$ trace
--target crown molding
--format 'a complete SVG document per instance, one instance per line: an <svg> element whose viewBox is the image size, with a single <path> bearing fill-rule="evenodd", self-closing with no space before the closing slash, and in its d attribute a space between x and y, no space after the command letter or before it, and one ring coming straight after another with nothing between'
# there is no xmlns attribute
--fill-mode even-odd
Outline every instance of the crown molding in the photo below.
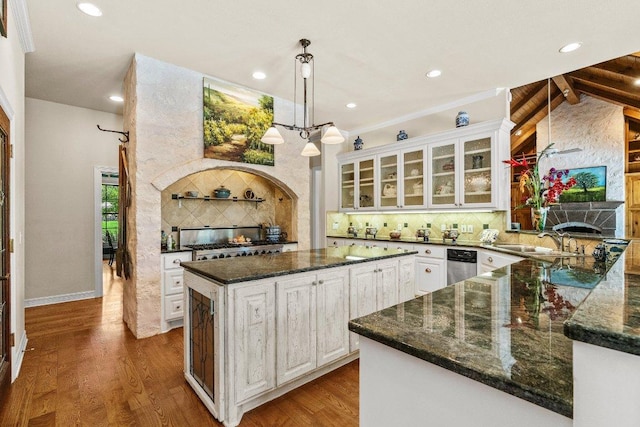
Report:
<svg viewBox="0 0 640 427"><path fill-rule="evenodd" d="M14 25L17 31L20 42L24 53L27 53L35 51L35 46L33 40L29 17L28 8L25 0L9 0L10 7L13 12Z"/></svg>
<svg viewBox="0 0 640 427"><path fill-rule="evenodd" d="M1 107L11 122L13 120L15 116L15 111L12 107L6 94L3 90L1 86L0 87L0 109Z"/></svg>

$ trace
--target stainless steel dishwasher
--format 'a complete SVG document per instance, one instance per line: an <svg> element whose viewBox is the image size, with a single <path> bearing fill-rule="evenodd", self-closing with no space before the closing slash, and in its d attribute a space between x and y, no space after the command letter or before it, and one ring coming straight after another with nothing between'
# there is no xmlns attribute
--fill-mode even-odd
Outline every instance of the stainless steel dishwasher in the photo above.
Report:
<svg viewBox="0 0 640 427"><path fill-rule="evenodd" d="M462 249L447 249L447 285L451 285L458 282L477 276L477 251Z"/></svg>

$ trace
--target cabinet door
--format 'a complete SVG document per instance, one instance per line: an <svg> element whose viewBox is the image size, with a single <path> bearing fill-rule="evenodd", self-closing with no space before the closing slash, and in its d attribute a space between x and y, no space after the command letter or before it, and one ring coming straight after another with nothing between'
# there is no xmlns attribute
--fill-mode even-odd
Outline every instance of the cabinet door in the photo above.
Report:
<svg viewBox="0 0 640 427"><path fill-rule="evenodd" d="M377 263L377 287L376 291L377 301L377 306L378 310L392 306L398 303L398 260L394 260L390 261Z"/></svg>
<svg viewBox="0 0 640 427"><path fill-rule="evenodd" d="M341 210L353 210L356 206L354 203L356 199L356 177L355 164L352 162L341 164L340 169L340 186L341 190L340 195L340 206Z"/></svg>
<svg viewBox="0 0 640 427"><path fill-rule="evenodd" d="M475 207L488 207L493 205L492 177L492 170L497 166L492 164L493 159L492 150L492 137L490 133L479 137L475 137L471 139L461 140L462 149L460 162L462 175L460 181L460 190L461 196L459 202L459 206L464 207L471 205Z"/></svg>
<svg viewBox="0 0 640 427"><path fill-rule="evenodd" d="M277 293L277 384L280 385L315 369L316 365L316 283L315 274L304 276L297 276L284 280L279 280L276 285Z"/></svg>
<svg viewBox="0 0 640 427"><path fill-rule="evenodd" d="M457 186L456 177L456 170L458 166L456 162L457 145L456 141L443 141L445 142L435 143L429 147L430 152L431 166L430 203L431 206L440 208L451 207L456 207L458 204L456 197L456 190Z"/></svg>
<svg viewBox="0 0 640 427"><path fill-rule="evenodd" d="M356 195L358 197L356 210L372 210L376 208L375 204L376 188L376 176L375 159L372 157L357 161L357 179L358 191Z"/></svg>
<svg viewBox="0 0 640 427"><path fill-rule="evenodd" d="M232 359L235 366L235 402L241 402L275 387L275 365L276 355L275 351L276 337L275 314L275 284L271 283L239 286L233 290L233 305L229 308L234 317L234 326L233 337L234 355Z"/></svg>
<svg viewBox="0 0 640 427"><path fill-rule="evenodd" d="M415 257L415 282L416 292L419 294L424 294L446 287L446 271L445 260L425 257Z"/></svg>
<svg viewBox="0 0 640 427"><path fill-rule="evenodd" d="M378 187L378 206L382 209L396 209L402 207L400 202L399 173L400 171L398 167L398 154L390 154L379 157L379 180L380 184Z"/></svg>
<svg viewBox="0 0 640 427"><path fill-rule="evenodd" d="M401 207L420 207L425 206L426 202L425 194L426 188L426 181L424 155L424 149L419 150L405 151L402 152L402 167L400 168L402 179L402 195L403 199L400 202Z"/></svg>
<svg viewBox="0 0 640 427"><path fill-rule="evenodd" d="M413 256L409 258L401 259L399 262L399 283L398 287L399 293L399 297L398 302L404 302L416 297L414 276L415 268L415 261Z"/></svg>
<svg viewBox="0 0 640 427"><path fill-rule="evenodd" d="M320 366L349 354L349 333L348 329L349 313L349 284L347 270L339 270L332 272L317 274L316 298L317 314L317 365Z"/></svg>
<svg viewBox="0 0 640 427"><path fill-rule="evenodd" d="M376 278L377 274L375 264L366 262L363 266L351 268L349 273L350 281L350 319L357 318L377 311L376 286ZM358 349L359 335L352 332L350 334L350 350L354 351Z"/></svg>

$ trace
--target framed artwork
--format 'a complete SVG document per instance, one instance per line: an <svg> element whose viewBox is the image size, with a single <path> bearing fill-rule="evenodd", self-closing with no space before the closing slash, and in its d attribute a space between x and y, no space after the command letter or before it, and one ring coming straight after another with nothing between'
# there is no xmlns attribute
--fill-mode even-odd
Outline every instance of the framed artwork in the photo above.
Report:
<svg viewBox="0 0 640 427"><path fill-rule="evenodd" d="M6 37L7 37L7 4L8 0L0 0L0 35Z"/></svg>
<svg viewBox="0 0 640 427"><path fill-rule="evenodd" d="M606 201L606 166L569 169L569 174L563 180L564 183L571 177L575 178L577 182L575 186L565 191L561 194L559 199L560 203L584 202L597 201Z"/></svg>
<svg viewBox="0 0 640 427"><path fill-rule="evenodd" d="M274 165L274 145L263 144L260 140L273 121L273 97L239 86L205 77L203 83L203 125L204 157L222 160L272 166Z"/></svg>

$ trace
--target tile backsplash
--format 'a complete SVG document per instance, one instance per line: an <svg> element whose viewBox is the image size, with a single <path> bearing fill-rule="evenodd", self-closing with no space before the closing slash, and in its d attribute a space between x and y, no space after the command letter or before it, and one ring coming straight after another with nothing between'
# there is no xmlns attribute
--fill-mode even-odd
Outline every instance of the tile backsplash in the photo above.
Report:
<svg viewBox="0 0 640 427"><path fill-rule="evenodd" d="M389 213L362 214L352 215L335 212L327 212L327 235L345 235L350 224L357 227L359 235L363 236L366 227L377 227L379 236L384 237L388 236L390 231L400 229L402 239L415 237L417 229L428 227L431 229L431 238L442 238L441 227L458 229L468 231L459 235L459 241L478 241L484 228L505 230L506 220L506 212L467 212L457 213L445 212L439 213L435 212L425 213Z"/></svg>
<svg viewBox="0 0 640 427"><path fill-rule="evenodd" d="M169 233L173 227L200 227L204 226L221 227L234 225L243 226L254 226L260 224L279 224L283 231L289 232L289 238L295 238L290 231L293 217L293 203L291 198L270 181L260 176L245 172L225 169L212 169L187 176L177 181L162 191L161 200L162 229ZM213 198L213 190L223 185L232 192L230 197L244 198L245 191L251 190L257 198L265 199L261 203L221 201ZM184 199L180 200L172 199L173 194L185 195L187 191L197 191L199 197L211 196L212 200L192 199Z"/></svg>

